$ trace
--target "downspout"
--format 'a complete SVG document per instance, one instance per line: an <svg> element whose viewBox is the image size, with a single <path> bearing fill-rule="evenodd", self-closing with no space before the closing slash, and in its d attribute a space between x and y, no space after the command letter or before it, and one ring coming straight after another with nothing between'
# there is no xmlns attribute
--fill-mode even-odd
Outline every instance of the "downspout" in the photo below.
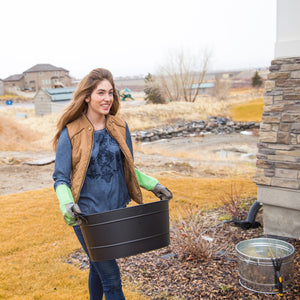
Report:
<svg viewBox="0 0 300 300"><path fill-rule="evenodd" d="M245 220L233 220L234 223L239 227L246 230L246 229L255 228L259 227L261 225L260 223L255 221L257 214L259 210L262 206L262 203L255 201L252 205L248 213L247 219Z"/></svg>

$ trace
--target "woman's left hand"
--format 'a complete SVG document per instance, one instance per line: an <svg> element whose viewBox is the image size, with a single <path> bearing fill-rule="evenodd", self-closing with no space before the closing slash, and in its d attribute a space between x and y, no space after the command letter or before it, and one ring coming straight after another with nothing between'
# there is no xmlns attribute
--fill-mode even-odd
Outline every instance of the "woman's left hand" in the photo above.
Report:
<svg viewBox="0 0 300 300"><path fill-rule="evenodd" d="M155 195L157 197L161 199L159 200L168 200L172 199L173 196L170 190L159 183L158 182L152 191Z"/></svg>

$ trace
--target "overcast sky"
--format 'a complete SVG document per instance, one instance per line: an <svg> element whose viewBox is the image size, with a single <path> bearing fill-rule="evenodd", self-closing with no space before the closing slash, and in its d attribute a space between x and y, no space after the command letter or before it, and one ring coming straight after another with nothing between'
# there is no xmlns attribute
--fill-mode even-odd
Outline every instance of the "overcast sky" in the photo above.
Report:
<svg viewBox="0 0 300 300"><path fill-rule="evenodd" d="M115 76L128 76L155 73L159 65L163 64L168 52L185 51L190 52L207 49L212 53L209 66L211 70L268 67L273 58L276 36L276 0L139 0L9 0L1 1L0 79L4 79L11 75L21 73L38 63L47 63L68 69L71 76L80 78L96 67L104 67L110 69Z"/></svg>

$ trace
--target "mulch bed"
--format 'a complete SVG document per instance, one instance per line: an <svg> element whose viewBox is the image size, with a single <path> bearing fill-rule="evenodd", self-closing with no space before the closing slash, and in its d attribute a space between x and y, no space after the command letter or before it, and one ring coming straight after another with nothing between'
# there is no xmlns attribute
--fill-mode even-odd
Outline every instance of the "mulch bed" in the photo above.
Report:
<svg viewBox="0 0 300 300"><path fill-rule="evenodd" d="M213 256L208 260L193 259L189 257L183 259L173 250L177 248L176 241L171 232L171 245L168 247L130 257L119 259L118 260L123 280L123 285L136 285L136 290L149 297L149 299L246 299L273 299L278 297L277 295L258 293L250 291L239 284L238 263L235 249L235 245L242 240L259 237L263 235L263 229L260 227L253 229L244 230L229 223L218 226L213 229L213 233L214 243L219 246L215 249ZM295 247L294 274L294 287L284 294L283 299L300 299L300 240L292 239L285 239ZM66 262L74 264L83 269L88 269L88 260L80 249L70 255Z"/></svg>

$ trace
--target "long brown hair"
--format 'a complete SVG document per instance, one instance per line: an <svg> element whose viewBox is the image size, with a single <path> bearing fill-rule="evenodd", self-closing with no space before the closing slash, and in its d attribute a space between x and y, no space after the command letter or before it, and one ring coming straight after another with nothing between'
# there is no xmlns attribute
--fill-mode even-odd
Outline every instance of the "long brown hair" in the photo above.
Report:
<svg viewBox="0 0 300 300"><path fill-rule="evenodd" d="M53 139L53 145L55 152L56 150L57 144L61 133L67 124L75 120L81 116L81 114L87 111L87 104L85 100L89 97L100 82L106 79L110 82L113 88L113 103L109 112L112 115L116 115L119 109L120 104L118 95L111 72L108 69L98 68L93 70L81 80L77 87L75 91L72 99L70 103L66 108L59 120L57 124L57 131Z"/></svg>

